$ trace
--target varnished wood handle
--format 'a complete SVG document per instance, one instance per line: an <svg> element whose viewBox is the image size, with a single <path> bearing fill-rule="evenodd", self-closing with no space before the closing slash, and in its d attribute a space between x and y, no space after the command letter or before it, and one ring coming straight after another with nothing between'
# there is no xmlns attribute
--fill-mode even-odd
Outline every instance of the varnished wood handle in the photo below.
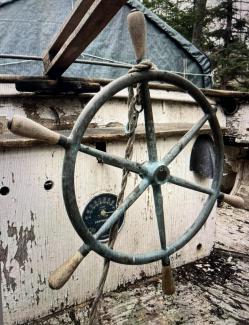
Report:
<svg viewBox="0 0 249 325"><path fill-rule="evenodd" d="M232 206L236 208L240 208L243 209L245 204L243 198L242 198L238 196L225 194L226 193L221 193L219 198L223 201Z"/></svg>
<svg viewBox="0 0 249 325"><path fill-rule="evenodd" d="M78 250L76 253L60 266L54 271L51 274L48 280L49 285L51 289L53 289L57 290L61 288L67 282L74 272L78 266L82 261L84 257Z"/></svg>
<svg viewBox="0 0 249 325"><path fill-rule="evenodd" d="M8 127L11 132L17 135L33 139L41 140L46 142L50 144L58 144L61 139L61 135L25 117L19 116L14 116L8 123Z"/></svg>
<svg viewBox="0 0 249 325"><path fill-rule="evenodd" d="M175 286L173 277L172 270L170 265L165 265L167 266L162 266L162 290L164 294L171 295L175 293Z"/></svg>
<svg viewBox="0 0 249 325"><path fill-rule="evenodd" d="M147 35L146 28L146 23L144 15L142 12L135 10L136 11L131 11L131 12L127 17L128 27L129 31L132 41L136 56L137 62L139 62L143 59L145 58L146 48L146 33Z"/></svg>

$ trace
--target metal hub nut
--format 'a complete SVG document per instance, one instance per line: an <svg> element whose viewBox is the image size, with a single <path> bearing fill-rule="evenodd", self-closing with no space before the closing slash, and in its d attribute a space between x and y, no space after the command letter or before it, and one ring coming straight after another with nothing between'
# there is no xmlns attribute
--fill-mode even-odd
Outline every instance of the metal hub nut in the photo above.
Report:
<svg viewBox="0 0 249 325"><path fill-rule="evenodd" d="M170 174L169 170L166 166L162 165L160 166L156 169L156 170L154 174L154 179L156 183L160 184L164 184L167 180L167 179Z"/></svg>

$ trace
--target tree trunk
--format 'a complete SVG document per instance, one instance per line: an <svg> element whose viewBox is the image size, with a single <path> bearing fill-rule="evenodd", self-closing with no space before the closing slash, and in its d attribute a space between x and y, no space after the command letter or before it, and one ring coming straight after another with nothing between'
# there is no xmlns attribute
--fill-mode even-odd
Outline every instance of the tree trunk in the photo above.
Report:
<svg viewBox="0 0 249 325"><path fill-rule="evenodd" d="M232 28L233 10L233 0L227 0L226 7L226 25L225 32L224 43L224 47L226 48L230 45L232 38Z"/></svg>
<svg viewBox="0 0 249 325"><path fill-rule="evenodd" d="M192 42L196 47L201 48L202 48L203 32L204 21L206 12L206 6L207 0L194 0L194 11L195 17L194 21L192 38Z"/></svg>
<svg viewBox="0 0 249 325"><path fill-rule="evenodd" d="M233 8L234 2L234 0L227 0L226 2L225 0L226 18L226 23L223 41L224 39L224 56L226 59L223 64L223 69L227 69L227 67L231 50L232 34L232 23L233 17L234 11L233 13L234 7ZM223 75L221 79L221 88L226 89L230 80L231 80L231 76L228 74L223 74Z"/></svg>

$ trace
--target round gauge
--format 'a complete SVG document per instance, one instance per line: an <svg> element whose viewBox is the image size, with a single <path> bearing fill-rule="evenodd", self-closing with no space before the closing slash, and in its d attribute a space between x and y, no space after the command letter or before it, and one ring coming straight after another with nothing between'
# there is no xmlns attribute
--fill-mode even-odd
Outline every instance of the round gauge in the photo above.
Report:
<svg viewBox="0 0 249 325"><path fill-rule="evenodd" d="M103 193L93 197L88 203L84 209L82 216L83 220L92 234L95 234L116 209L117 195L110 193ZM103 242L108 241L109 237L109 230L98 239ZM119 231L122 226L124 221L124 214L119 220Z"/></svg>

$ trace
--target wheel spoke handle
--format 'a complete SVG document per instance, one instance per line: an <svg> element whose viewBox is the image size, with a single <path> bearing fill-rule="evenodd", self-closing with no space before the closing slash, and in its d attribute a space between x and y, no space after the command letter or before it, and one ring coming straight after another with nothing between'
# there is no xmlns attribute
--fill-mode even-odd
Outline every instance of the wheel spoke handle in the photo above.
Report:
<svg viewBox="0 0 249 325"><path fill-rule="evenodd" d="M67 139L66 137L43 126L25 117L20 116L16 115L12 119L8 121L8 127L11 132L17 135L22 136L28 138L40 140L44 141L47 143L55 145L58 144L64 146L67 144Z"/></svg>
<svg viewBox="0 0 249 325"><path fill-rule="evenodd" d="M90 246L83 244L76 253L72 256L54 271L51 274L48 280L51 289L60 289L70 278L78 266L91 250ZM108 231L119 219L124 213L139 197L146 189L150 184L149 180L144 179L128 196L124 201L122 205L115 211L94 235L95 239L98 239L102 235Z"/></svg>
<svg viewBox="0 0 249 325"><path fill-rule="evenodd" d="M143 13L137 10L133 10L127 17L127 21L128 25L129 33L130 34L135 52L137 62L139 62L145 57L146 49L146 25L145 18Z"/></svg>
<svg viewBox="0 0 249 325"><path fill-rule="evenodd" d="M8 123L8 127L10 131L14 134L28 138L40 140L45 142L49 144L66 146L69 142L68 143L68 138L41 125L28 118L15 115ZM144 176L145 172L141 165L137 163L128 160L114 155L111 155L102 151L85 145L80 145L79 151L101 159L105 163L112 166L117 167L121 169L125 168L129 171L136 173Z"/></svg>
<svg viewBox="0 0 249 325"><path fill-rule="evenodd" d="M162 268L162 289L163 293L167 295L171 295L175 293L175 285L173 276L171 266L169 265L163 265Z"/></svg>
<svg viewBox="0 0 249 325"><path fill-rule="evenodd" d="M238 196L233 195L229 195L221 192L218 198L228 204L236 208L244 209L245 205L244 199Z"/></svg>
<svg viewBox="0 0 249 325"><path fill-rule="evenodd" d="M78 251L73 255L60 266L49 275L48 281L50 288L53 289L57 290L59 289L67 282L78 266L81 263L85 256L80 253L82 252Z"/></svg>

